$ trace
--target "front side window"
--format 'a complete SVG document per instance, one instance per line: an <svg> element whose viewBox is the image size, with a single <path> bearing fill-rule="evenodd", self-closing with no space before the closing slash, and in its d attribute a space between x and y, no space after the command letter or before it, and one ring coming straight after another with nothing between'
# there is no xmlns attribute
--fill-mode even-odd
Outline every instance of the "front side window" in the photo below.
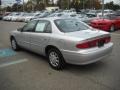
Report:
<svg viewBox="0 0 120 90"><path fill-rule="evenodd" d="M55 20L55 23L59 30L63 32L73 32L78 31L85 30L89 29L89 27L83 23L82 24L79 20L75 19L57 19L59 20Z"/></svg>
<svg viewBox="0 0 120 90"><path fill-rule="evenodd" d="M36 20L34 21L32 21L27 24L24 26L22 31L25 32L32 32L34 29L37 22Z"/></svg>

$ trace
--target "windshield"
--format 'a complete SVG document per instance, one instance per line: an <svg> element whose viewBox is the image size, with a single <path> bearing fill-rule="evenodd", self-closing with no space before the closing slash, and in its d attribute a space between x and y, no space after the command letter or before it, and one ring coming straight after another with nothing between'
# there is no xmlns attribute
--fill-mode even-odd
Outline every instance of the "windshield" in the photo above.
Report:
<svg viewBox="0 0 120 90"><path fill-rule="evenodd" d="M24 16L33 16L35 14L31 13L25 13Z"/></svg>
<svg viewBox="0 0 120 90"><path fill-rule="evenodd" d="M88 12L90 13L96 13L96 10L92 10L90 11Z"/></svg>
<svg viewBox="0 0 120 90"><path fill-rule="evenodd" d="M60 13L58 14L52 14L47 17L60 17L64 15Z"/></svg>
<svg viewBox="0 0 120 90"><path fill-rule="evenodd" d="M29 13L28 16L34 16L34 13Z"/></svg>
<svg viewBox="0 0 120 90"><path fill-rule="evenodd" d="M58 27L60 31L65 32L73 32L78 31L85 30L89 29L89 27L83 23L82 24L79 20L75 19L58 19L60 20L55 20L55 23L57 27Z"/></svg>

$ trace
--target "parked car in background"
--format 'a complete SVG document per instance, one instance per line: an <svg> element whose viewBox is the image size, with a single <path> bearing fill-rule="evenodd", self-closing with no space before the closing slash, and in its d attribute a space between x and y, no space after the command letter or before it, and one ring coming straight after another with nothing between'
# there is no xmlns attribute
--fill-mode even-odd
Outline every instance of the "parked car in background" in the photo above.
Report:
<svg viewBox="0 0 120 90"><path fill-rule="evenodd" d="M14 15L14 16L11 17L11 21L17 21L18 17L22 15L24 13L20 12L19 13Z"/></svg>
<svg viewBox="0 0 120 90"><path fill-rule="evenodd" d="M26 12L24 12L24 13L20 15L17 19L17 21L24 22L26 17L30 14Z"/></svg>
<svg viewBox="0 0 120 90"><path fill-rule="evenodd" d="M114 14L114 11L109 9L107 9L103 11L105 12L103 13L108 14Z"/></svg>
<svg viewBox="0 0 120 90"><path fill-rule="evenodd" d="M69 10L63 10L63 12L61 12L67 14L65 13L69 14L68 13L74 14L78 13L74 10L73 9Z"/></svg>
<svg viewBox="0 0 120 90"><path fill-rule="evenodd" d="M114 13L118 16L120 16L120 10L118 10Z"/></svg>
<svg viewBox="0 0 120 90"><path fill-rule="evenodd" d="M15 15L19 15L19 13L15 12L13 12L3 17L3 20L7 21L11 21L12 17L17 16Z"/></svg>
<svg viewBox="0 0 120 90"><path fill-rule="evenodd" d="M12 15L13 14L9 14L5 16L3 16L3 20L6 21L10 20L9 19Z"/></svg>
<svg viewBox="0 0 120 90"><path fill-rule="evenodd" d="M13 31L11 32L10 39L13 50L17 50L21 48L19 47L25 48L32 51L37 53L48 57L48 61L51 67L58 70L61 69L63 69L66 63L74 64L79 65L84 65L97 62L98 61L104 58L110 54L112 50L113 44L111 41L111 38L109 33L108 32L100 31L91 27L77 19L68 19L62 18L64 19L58 18L43 18L39 19L38 19L31 21L21 28L17 29L19 30Z"/></svg>
<svg viewBox="0 0 120 90"><path fill-rule="evenodd" d="M90 22L90 26L91 26L98 29L106 31L111 32L120 28L120 16L116 16L115 14L109 14L111 15L106 15L102 18L93 20Z"/></svg>
<svg viewBox="0 0 120 90"><path fill-rule="evenodd" d="M31 19L31 20L39 18L43 18L49 16L50 14L50 12L44 11L46 12L41 12L40 14L35 16L32 18Z"/></svg>
<svg viewBox="0 0 120 90"><path fill-rule="evenodd" d="M113 10L107 9L105 10L104 11L104 15L114 14L115 12ZM97 16L101 16L102 15L102 11L98 13L97 12Z"/></svg>
<svg viewBox="0 0 120 90"><path fill-rule="evenodd" d="M95 16L97 15L97 10L88 10L90 11L86 14L90 15L88 14Z"/></svg>
<svg viewBox="0 0 120 90"><path fill-rule="evenodd" d="M57 17L64 17L65 14L61 13L54 13L47 16L48 17L54 17L52 18Z"/></svg>
<svg viewBox="0 0 120 90"><path fill-rule="evenodd" d="M40 15L42 14L40 13L28 13L28 14L25 18L24 22L29 22L30 21L34 18L39 16Z"/></svg>

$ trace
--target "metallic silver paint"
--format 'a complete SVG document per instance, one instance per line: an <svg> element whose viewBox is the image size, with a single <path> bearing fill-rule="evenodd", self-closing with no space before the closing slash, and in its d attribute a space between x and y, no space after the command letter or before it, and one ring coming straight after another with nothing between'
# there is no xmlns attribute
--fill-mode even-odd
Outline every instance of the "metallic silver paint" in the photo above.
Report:
<svg viewBox="0 0 120 90"><path fill-rule="evenodd" d="M60 31L57 27L54 22L55 18L41 18L36 20L47 20L51 22L52 28L52 33L43 33L27 32L23 32L15 31L11 32L11 36L14 36L18 44L19 45L32 51L40 54L45 56L45 48L49 45L50 45L54 46L60 50L66 62L68 63L81 65L82 64L86 64L93 63L100 60L109 55L109 53L111 53L113 45L113 43L111 42L106 44L102 47L100 48L96 47L88 49L80 49L76 48L76 44L82 43L84 41L93 40L91 39L106 37L111 35L107 32L102 31L94 29L89 26L91 28L87 30L84 30L76 32L64 33Z"/></svg>

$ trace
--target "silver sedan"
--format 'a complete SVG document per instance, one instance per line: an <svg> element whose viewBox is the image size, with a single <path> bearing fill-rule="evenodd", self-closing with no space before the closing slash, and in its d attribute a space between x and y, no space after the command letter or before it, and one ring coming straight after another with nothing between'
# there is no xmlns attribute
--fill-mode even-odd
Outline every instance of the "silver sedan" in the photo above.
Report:
<svg viewBox="0 0 120 90"><path fill-rule="evenodd" d="M81 65L85 65L87 64L94 63L104 58L109 55L112 51L113 44L111 41L110 33L95 29L76 19L70 19L50 18L44 18L42 19L37 19L32 21L28 23L24 26L23 27L11 32L10 38L11 42L11 47L12 45L13 50L19 50L20 48L24 48L34 52L48 57L48 61L51 67L58 70L61 69L63 69L66 63Z"/></svg>

